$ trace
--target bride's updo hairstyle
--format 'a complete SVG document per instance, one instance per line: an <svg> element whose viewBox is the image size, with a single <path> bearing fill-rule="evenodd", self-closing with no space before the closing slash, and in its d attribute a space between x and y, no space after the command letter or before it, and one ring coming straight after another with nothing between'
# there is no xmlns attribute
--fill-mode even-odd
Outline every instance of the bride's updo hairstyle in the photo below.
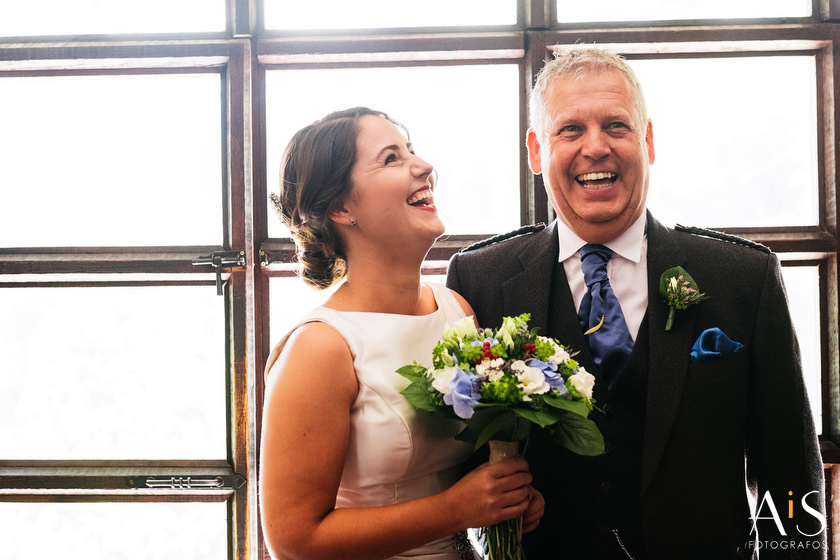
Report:
<svg viewBox="0 0 840 560"><path fill-rule="evenodd" d="M351 191L351 171L356 159L356 142L359 118L370 115L386 119L405 131L404 127L383 113L364 107L357 107L332 113L300 130L292 137L283 154L278 194L271 193L271 199L277 213L295 240L300 268L299 273L305 282L317 288L327 288L344 277L346 273L346 256L342 242L330 215Z"/></svg>

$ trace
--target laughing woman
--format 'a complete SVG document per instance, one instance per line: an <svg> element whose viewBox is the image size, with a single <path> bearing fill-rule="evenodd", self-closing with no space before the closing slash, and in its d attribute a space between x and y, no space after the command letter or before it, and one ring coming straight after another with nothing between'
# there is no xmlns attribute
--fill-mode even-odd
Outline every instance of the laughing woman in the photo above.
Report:
<svg viewBox="0 0 840 560"><path fill-rule="evenodd" d="M458 560L457 535L469 527L488 526L524 514L524 531L535 529L543 510L543 498L530 487L531 476L523 458L482 465L463 476L463 464L470 456L470 446L453 439L460 425L415 410L399 392L408 382L395 371L403 364L428 361L443 327L473 313L464 299L440 285L421 282L420 265L434 242L445 230L432 199L435 185L433 167L415 154L405 130L383 113L359 108L333 113L296 133L285 151L279 194L272 197L280 216L295 237L303 280L321 289L344 280L325 304L309 313L273 350L266 366L267 383L261 446L261 511L265 538L273 559L373 559L396 558Z"/></svg>

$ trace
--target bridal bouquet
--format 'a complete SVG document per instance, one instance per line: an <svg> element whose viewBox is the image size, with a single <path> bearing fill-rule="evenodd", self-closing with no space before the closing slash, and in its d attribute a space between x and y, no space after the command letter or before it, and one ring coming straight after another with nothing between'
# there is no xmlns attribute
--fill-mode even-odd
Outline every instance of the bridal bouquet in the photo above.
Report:
<svg viewBox="0 0 840 560"><path fill-rule="evenodd" d="M455 437L473 444L476 449L486 444L490 446L491 462L504 458L503 443L514 443L517 454L519 443L527 438L533 425L543 430L552 441L576 453L589 456L603 454L603 439L596 425L587 417L593 408L594 377L576 362L569 350L554 339L542 336L528 326L529 313L515 317L505 317L499 329L476 328L472 317L467 317L446 328L432 354L432 368L417 364L402 366L397 372L412 382L401 393L416 408L462 420L466 427ZM520 541L520 519L486 529L491 560L523 558Z"/></svg>

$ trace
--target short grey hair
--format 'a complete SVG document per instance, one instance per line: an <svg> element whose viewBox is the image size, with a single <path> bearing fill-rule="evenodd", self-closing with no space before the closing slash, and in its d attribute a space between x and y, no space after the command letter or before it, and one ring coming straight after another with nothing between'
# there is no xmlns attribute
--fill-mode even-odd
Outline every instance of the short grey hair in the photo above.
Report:
<svg viewBox="0 0 840 560"><path fill-rule="evenodd" d="M637 125L645 126L648 120L648 115L641 85L636 75L624 58L617 54L602 49L591 47L576 47L567 51L556 53L554 59L546 63L538 74L530 96L530 125L540 139L544 139L546 131L550 125L546 111L548 89L553 80L569 77L577 79L587 75L611 71L618 71L626 77L630 85L636 108Z"/></svg>

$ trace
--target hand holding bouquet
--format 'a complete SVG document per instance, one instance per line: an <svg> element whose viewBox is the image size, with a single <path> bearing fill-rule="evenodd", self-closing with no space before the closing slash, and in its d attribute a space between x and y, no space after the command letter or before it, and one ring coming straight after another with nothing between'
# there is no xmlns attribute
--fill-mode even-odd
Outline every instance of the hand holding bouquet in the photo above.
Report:
<svg viewBox="0 0 840 560"><path fill-rule="evenodd" d="M476 329L473 317L467 317L446 328L432 355L432 368L417 364L403 366L396 371L412 382L401 394L416 408L462 420L466 425L456 438L473 444L476 449L492 441L519 442L527 438L534 424L556 443L578 454L590 456L604 453L603 439L596 425L588 417L593 405L594 377L576 362L569 350L553 339L542 336L528 326L529 313L515 317L505 317L499 329ZM491 559L522 558L518 526L512 527L492 527L487 530Z"/></svg>

